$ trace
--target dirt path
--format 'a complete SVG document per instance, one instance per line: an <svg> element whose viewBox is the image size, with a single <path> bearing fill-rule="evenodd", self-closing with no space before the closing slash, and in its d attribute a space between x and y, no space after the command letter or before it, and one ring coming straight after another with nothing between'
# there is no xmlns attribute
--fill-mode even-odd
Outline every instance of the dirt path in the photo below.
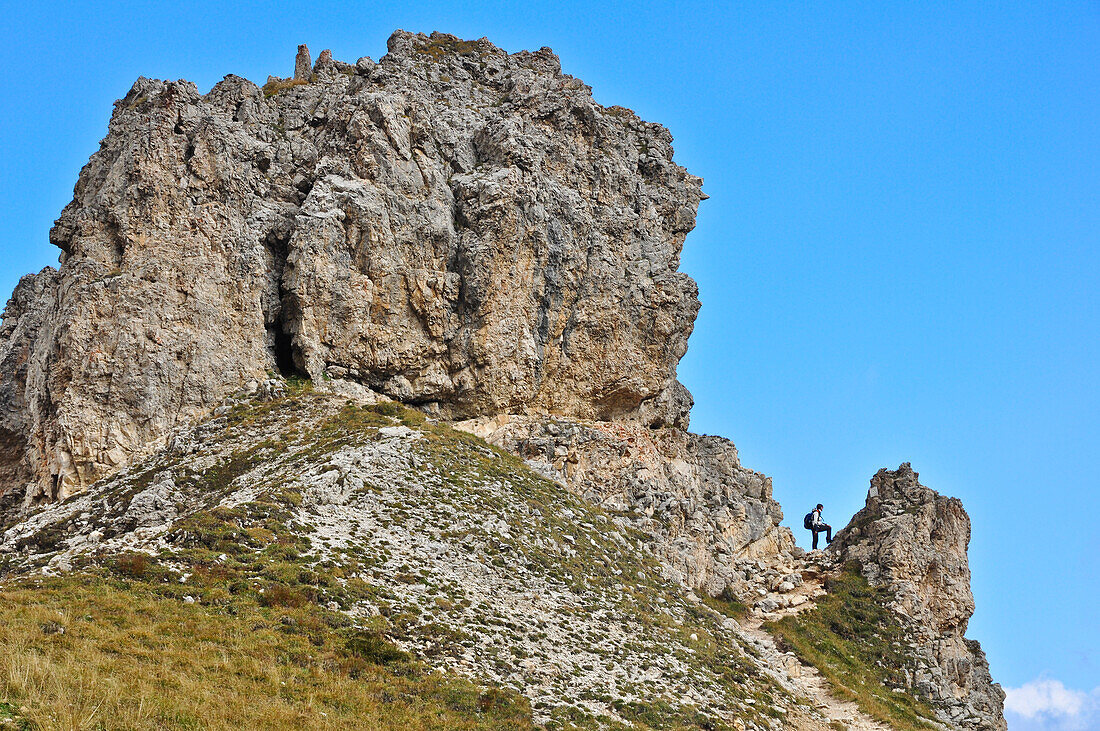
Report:
<svg viewBox="0 0 1100 731"><path fill-rule="evenodd" d="M755 610L742 623L742 632L768 660L773 667L785 669L785 674L777 674L776 679L797 697L805 698L809 703L804 709L788 717L787 727L800 731L817 731L828 728L846 729L850 731L890 731L890 727L879 722L862 712L854 702L843 700L833 696L828 682L817 669L798 660L793 653L786 653L779 649L773 636L762 628L763 623L800 613L816 606L814 600L825 593L822 580L823 574L821 567L809 560L803 566L804 583L783 595L786 606L767 613Z"/></svg>

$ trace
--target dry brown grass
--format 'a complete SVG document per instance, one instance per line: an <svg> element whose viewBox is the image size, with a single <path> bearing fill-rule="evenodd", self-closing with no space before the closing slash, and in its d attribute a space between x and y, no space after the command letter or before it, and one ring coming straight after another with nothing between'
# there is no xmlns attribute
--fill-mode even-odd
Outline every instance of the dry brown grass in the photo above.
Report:
<svg viewBox="0 0 1100 731"><path fill-rule="evenodd" d="M308 84L309 81L302 79L281 79L267 82L262 88L265 97L271 97L281 92L294 87Z"/></svg>
<svg viewBox="0 0 1100 731"><path fill-rule="evenodd" d="M148 584L99 576L73 576L0 587L0 704L22 711L22 721L30 727L45 729L411 729L531 729L530 709L516 693L480 687L460 679L441 676L400 660L391 666L364 664L360 658L345 658L343 629L329 627L317 607L267 609L254 604L235 603L232 615L219 608L158 596Z"/></svg>

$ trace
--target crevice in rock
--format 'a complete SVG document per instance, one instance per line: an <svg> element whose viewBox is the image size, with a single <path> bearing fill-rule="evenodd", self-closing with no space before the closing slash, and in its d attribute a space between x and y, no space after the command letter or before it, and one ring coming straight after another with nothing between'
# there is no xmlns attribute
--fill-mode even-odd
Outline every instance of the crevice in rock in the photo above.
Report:
<svg viewBox="0 0 1100 731"><path fill-rule="evenodd" d="M535 326L536 344L539 357L535 367L535 377L540 383L545 375L544 369L547 363L547 346L550 341L553 316L558 312L564 302L563 262L563 244L557 231L551 226L546 244L548 248L546 255L546 263L541 274L542 282L542 289L539 299Z"/></svg>
<svg viewBox="0 0 1100 731"><path fill-rule="evenodd" d="M25 468L24 457L25 443L19 434L13 431L0 427L0 515L3 511L4 497L10 493L14 493L21 485L30 480L31 476Z"/></svg>
<svg viewBox="0 0 1100 731"><path fill-rule="evenodd" d="M301 358L295 346L292 314L294 310L293 302L285 287L284 281L290 236L289 232L270 231L263 242L270 259L267 296L264 306L265 327L267 332L267 344L270 355L278 372L285 377L306 375L301 365Z"/></svg>
<svg viewBox="0 0 1100 731"><path fill-rule="evenodd" d="M100 255L102 261L113 273L117 273L122 267L125 256L126 248L126 240L122 234L117 220L110 220L105 230L110 247Z"/></svg>
<svg viewBox="0 0 1100 731"><path fill-rule="evenodd" d="M295 188L300 192L303 197L308 196L314 185L314 181L304 176L297 176L292 182Z"/></svg>

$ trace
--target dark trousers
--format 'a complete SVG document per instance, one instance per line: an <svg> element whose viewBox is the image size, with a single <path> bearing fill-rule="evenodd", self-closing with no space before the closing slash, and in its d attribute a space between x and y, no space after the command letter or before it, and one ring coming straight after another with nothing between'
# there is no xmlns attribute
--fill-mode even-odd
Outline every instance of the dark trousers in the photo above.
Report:
<svg viewBox="0 0 1100 731"><path fill-rule="evenodd" d="M827 544L831 542L832 538L831 533L831 526L826 524L825 524L811 528L813 536L812 549L818 549L818 534L821 532L826 532L826 538Z"/></svg>

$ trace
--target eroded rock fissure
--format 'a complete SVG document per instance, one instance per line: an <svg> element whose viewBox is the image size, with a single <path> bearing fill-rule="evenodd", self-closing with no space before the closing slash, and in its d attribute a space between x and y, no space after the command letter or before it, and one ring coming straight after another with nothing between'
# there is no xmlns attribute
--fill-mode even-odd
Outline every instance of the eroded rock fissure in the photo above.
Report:
<svg viewBox="0 0 1100 731"><path fill-rule="evenodd" d="M15 485L27 478L26 471L23 464L26 445L24 439L18 434L10 430L0 427L0 499L6 493L2 486Z"/></svg>
<svg viewBox="0 0 1100 731"><path fill-rule="evenodd" d="M269 344L269 351L277 371L284 377L288 378L294 376L303 377L307 375L300 366L300 356L295 352L293 315L294 305L285 283L290 234L271 231L265 239L264 245L270 259L269 282L273 294L265 311L265 323Z"/></svg>

